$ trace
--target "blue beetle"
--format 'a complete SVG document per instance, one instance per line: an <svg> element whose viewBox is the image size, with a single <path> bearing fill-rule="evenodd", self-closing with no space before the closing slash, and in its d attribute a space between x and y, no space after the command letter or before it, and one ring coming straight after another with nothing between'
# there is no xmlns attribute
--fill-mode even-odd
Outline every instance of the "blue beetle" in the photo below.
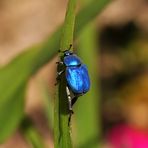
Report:
<svg viewBox="0 0 148 148"><path fill-rule="evenodd" d="M68 98L69 106L69 111L73 112L72 110L72 106L76 101L78 97L84 94L89 91L90 87L90 80L88 72L86 65L82 63L81 59L75 54L71 51L70 50L72 46L71 44L70 47L68 50L63 51L64 55L61 61L57 63L64 67L61 69L63 70L58 71L58 77L63 73L65 73L66 82L67 82L66 90ZM72 95L73 97L73 98L71 97Z"/></svg>

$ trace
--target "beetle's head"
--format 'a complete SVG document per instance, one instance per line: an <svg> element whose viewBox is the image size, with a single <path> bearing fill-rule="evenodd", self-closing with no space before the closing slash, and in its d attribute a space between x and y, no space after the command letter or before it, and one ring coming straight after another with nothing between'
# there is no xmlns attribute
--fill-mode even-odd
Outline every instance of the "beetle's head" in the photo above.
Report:
<svg viewBox="0 0 148 148"><path fill-rule="evenodd" d="M73 52L69 50L65 50L67 51L64 51L64 56L68 56L73 54Z"/></svg>

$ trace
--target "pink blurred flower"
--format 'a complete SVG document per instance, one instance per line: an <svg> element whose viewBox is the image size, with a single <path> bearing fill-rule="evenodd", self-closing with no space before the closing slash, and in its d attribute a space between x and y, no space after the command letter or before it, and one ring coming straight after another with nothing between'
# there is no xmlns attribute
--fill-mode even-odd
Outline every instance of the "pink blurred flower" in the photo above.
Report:
<svg viewBox="0 0 148 148"><path fill-rule="evenodd" d="M123 125L124 124L120 125L119 125L113 128L107 135L107 139L109 143L114 147L112 148L148 148L148 131L140 130L133 127L129 126L125 124Z"/></svg>

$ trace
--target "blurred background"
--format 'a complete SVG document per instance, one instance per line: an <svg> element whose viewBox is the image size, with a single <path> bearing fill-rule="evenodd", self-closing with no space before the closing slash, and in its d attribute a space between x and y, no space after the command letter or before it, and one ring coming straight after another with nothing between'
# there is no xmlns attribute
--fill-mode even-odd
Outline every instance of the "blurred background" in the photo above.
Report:
<svg viewBox="0 0 148 148"><path fill-rule="evenodd" d="M73 46L77 49L77 53L87 65L91 76L92 86L90 92L79 99L74 106L74 114L72 118L72 136L74 147L79 148L92 148L96 147L119 148L123 147L128 148L148 148L148 0L112 0L97 17L94 21L90 22L83 30ZM44 40L55 31L63 23L66 10L67 0L0 0L0 67L3 67L10 62L15 57L24 51L29 47ZM27 93L25 101L25 113L31 124L37 131L43 142L47 148L53 148L53 129L52 116L53 102L55 90L56 66L57 57L54 57L50 62L40 69L41 70L30 79L27 89ZM0 145L0 148L28 148L32 147L24 134L24 124L29 121L25 119L15 132L4 143ZM81 0L78 4L78 9L92 1L90 0Z"/></svg>

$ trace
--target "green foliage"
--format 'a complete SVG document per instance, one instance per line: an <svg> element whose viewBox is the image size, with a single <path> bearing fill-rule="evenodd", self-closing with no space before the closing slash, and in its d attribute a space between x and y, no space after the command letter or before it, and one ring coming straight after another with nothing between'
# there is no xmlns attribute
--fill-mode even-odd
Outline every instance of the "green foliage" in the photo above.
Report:
<svg viewBox="0 0 148 148"><path fill-rule="evenodd" d="M39 44L28 49L20 55L18 56L14 59L9 64L5 66L0 68L0 141L1 143L5 141L18 127L20 123L24 116L24 102L26 87L27 84L32 75L36 73L39 69L55 56L58 50L59 50L59 46L61 34L61 28L59 28L55 33L46 40ZM87 6L83 8L77 16L76 19L75 38L78 36L84 26L95 18L100 11L102 10L109 0L95 0ZM61 46L62 50L63 50L68 47L70 43L72 43L73 37L72 39L73 33L71 26L73 27L73 21L71 23L71 19L69 19L69 20L66 27L64 28L68 27L71 31L69 35L69 33L65 33L65 37L62 39L65 40L61 42ZM73 10L73 9L70 10L71 16L68 16L73 20L74 14L72 14ZM62 88L58 89L63 90L65 86L63 84ZM61 95L63 91L59 91L59 95ZM62 122L63 126L65 125L65 122ZM63 95L62 99L63 98L67 98Z"/></svg>

